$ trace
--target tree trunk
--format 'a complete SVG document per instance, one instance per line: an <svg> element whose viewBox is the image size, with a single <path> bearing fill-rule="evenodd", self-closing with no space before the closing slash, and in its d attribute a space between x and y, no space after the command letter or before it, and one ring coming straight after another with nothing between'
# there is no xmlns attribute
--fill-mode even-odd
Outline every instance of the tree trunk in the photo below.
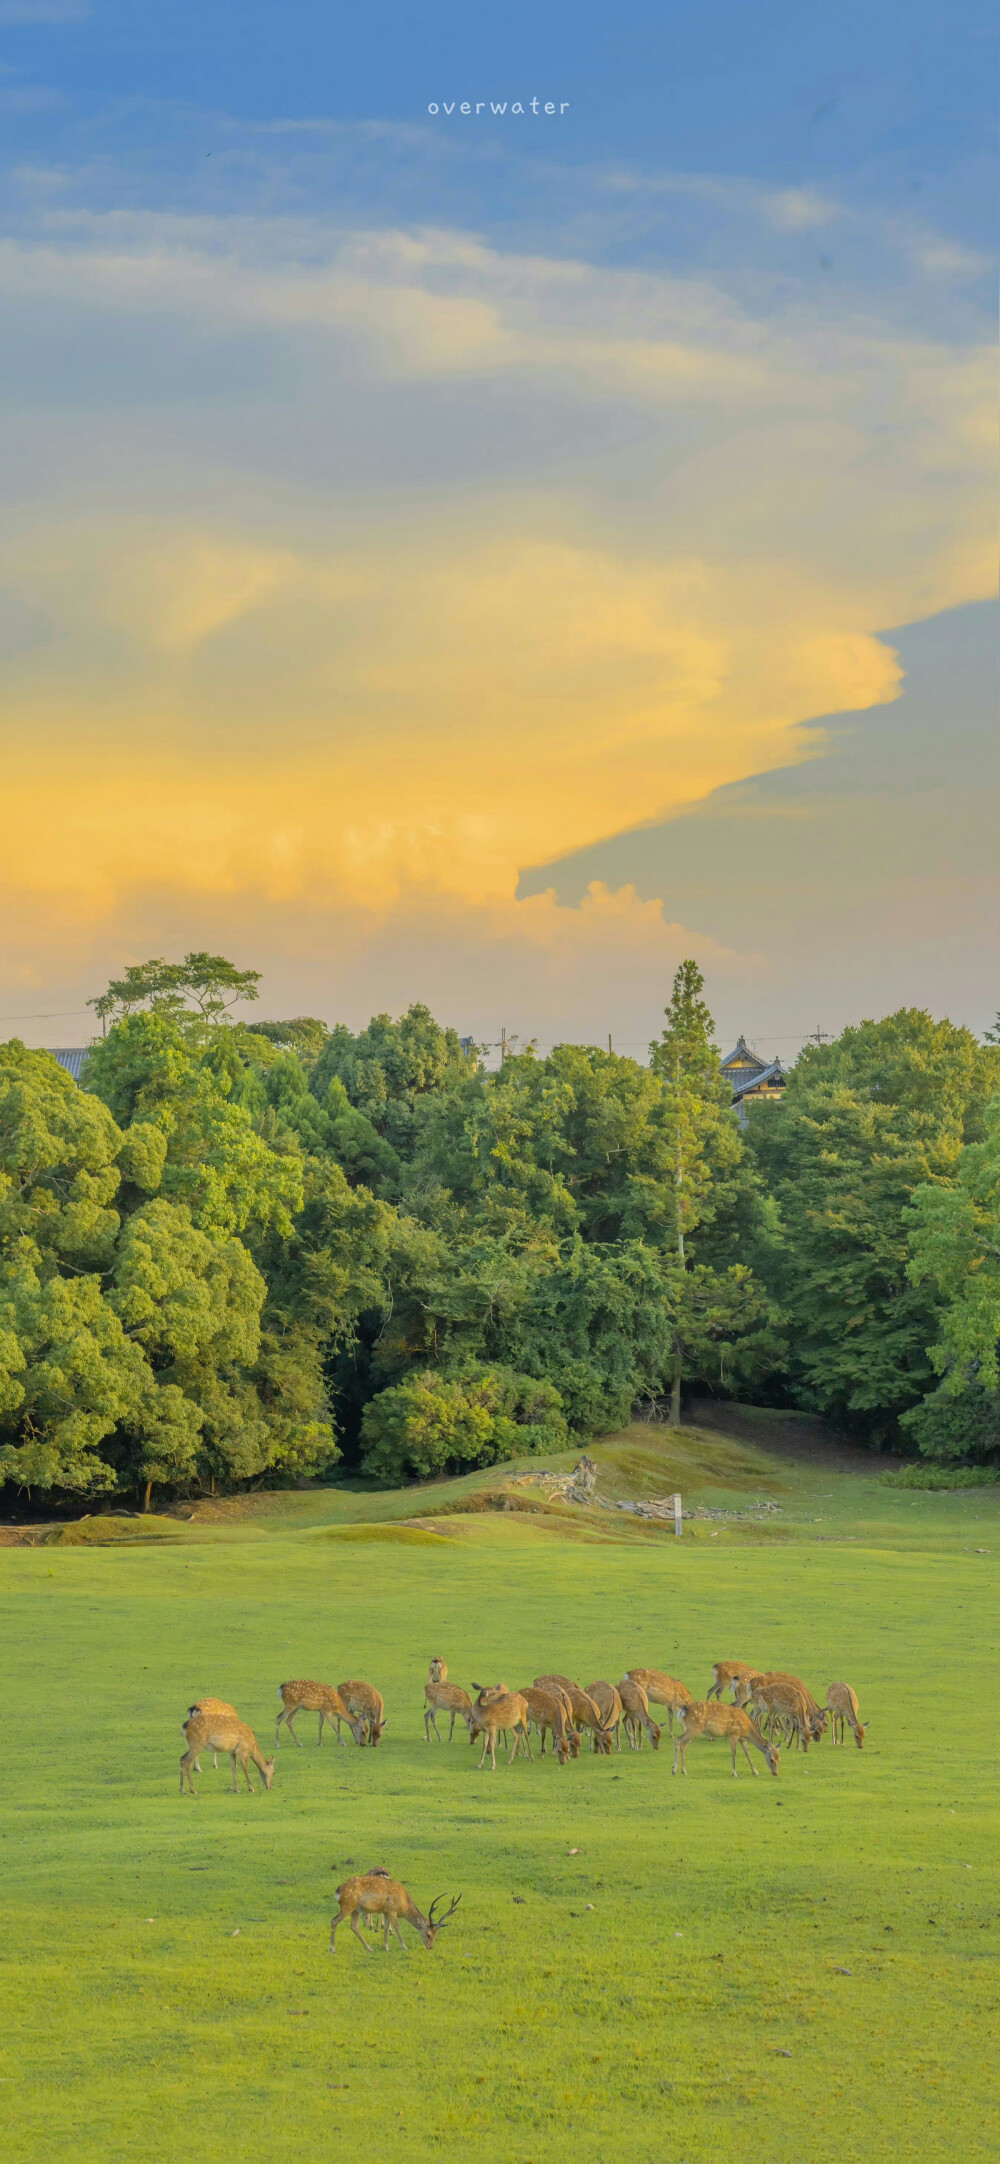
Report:
<svg viewBox="0 0 1000 2164"><path fill-rule="evenodd" d="M152 1482L150 1479L146 1484L144 1494L143 1509L144 1513L150 1512L150 1505Z"/></svg>
<svg viewBox="0 0 1000 2164"><path fill-rule="evenodd" d="M682 1377L680 1347L675 1342L675 1363L671 1391L668 1424L674 1427L679 1426L681 1421L681 1387Z"/></svg>

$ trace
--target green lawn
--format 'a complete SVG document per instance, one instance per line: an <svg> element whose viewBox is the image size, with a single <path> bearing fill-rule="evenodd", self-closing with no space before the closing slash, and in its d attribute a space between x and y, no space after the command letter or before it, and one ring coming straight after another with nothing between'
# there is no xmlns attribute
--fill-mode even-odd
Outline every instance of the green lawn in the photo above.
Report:
<svg viewBox="0 0 1000 2164"><path fill-rule="evenodd" d="M444 1518L434 1530L343 1539L337 1527L421 1512L491 1483L479 1480L395 1499L327 1491L215 1523L167 1524L148 1545L0 1548L6 1705L0 2110L9 2160L308 2158L662 2159L710 2164L994 2156L990 2062L997 1938L993 1780L997 1492L915 1496L879 1486L875 1471L830 1472L709 1439L634 1431L597 1449L604 1486L659 1493L682 1474L688 1493L738 1509L756 1492L783 1504L775 1525L702 1521L685 1539L608 1514ZM422 1683L432 1653L444 1653L454 1680L526 1682L546 1668L617 1679L630 1664L667 1666L702 1696L716 1657L744 1657L802 1672L821 1696L832 1679L852 1682L871 1725L866 1747L783 1755L779 1778L731 1779L725 1747L692 1745L687 1782L671 1779L669 1750L479 1772L466 1742L429 1749L423 1740ZM316 1749L313 1717L299 1720L304 1749L282 1748L273 1792L235 1798L205 1756L198 1801L179 1797L180 1718L194 1695L230 1697L271 1748L278 1681L301 1675L374 1679L386 1695L388 1726L379 1751ZM383 1861L425 1907L436 1892L463 1892L458 1918L433 1950L368 1958L344 1931L326 1952L337 1879Z"/></svg>

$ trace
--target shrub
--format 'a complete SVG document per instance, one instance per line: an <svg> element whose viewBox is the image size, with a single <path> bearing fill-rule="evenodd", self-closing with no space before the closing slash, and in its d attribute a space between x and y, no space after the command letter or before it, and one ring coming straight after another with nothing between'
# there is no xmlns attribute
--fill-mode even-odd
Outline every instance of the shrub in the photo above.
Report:
<svg viewBox="0 0 1000 2164"><path fill-rule="evenodd" d="M508 1368L482 1366L449 1376L429 1369L381 1392L367 1405L362 1420L363 1470L393 1485L446 1471L459 1472L514 1457L562 1447L568 1437L560 1396L551 1384L521 1375Z"/></svg>
<svg viewBox="0 0 1000 2164"><path fill-rule="evenodd" d="M990 1467L948 1467L925 1464L916 1464L882 1475L881 1484L895 1488L941 1491L984 1487L1000 1483L1000 1471Z"/></svg>

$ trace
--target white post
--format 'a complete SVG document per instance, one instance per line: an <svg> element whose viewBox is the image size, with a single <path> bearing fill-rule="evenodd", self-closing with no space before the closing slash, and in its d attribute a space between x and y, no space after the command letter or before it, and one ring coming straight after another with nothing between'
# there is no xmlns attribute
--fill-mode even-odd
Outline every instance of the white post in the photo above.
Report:
<svg viewBox="0 0 1000 2164"><path fill-rule="evenodd" d="M677 1537L682 1537L682 1499L680 1493L675 1493L673 1497L675 1532Z"/></svg>

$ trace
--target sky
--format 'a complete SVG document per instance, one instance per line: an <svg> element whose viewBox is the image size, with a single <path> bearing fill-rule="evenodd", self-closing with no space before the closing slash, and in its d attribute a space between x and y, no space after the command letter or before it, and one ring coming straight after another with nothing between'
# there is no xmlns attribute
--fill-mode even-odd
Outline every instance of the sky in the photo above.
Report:
<svg viewBox="0 0 1000 2164"><path fill-rule="evenodd" d="M362 1022L420 998L466 1035L604 1039L642 1054L682 956L698 958L720 1029L791 1057L804 1034L916 1003L982 1030L996 1012L993 378L996 28L993 8L879 1L819 11L776 0L519 5L239 1L0 0L0 454L0 716L4 807L0 1032L51 1045L85 1040L87 1000L129 961L205 947L263 972L261 1012Z"/></svg>

